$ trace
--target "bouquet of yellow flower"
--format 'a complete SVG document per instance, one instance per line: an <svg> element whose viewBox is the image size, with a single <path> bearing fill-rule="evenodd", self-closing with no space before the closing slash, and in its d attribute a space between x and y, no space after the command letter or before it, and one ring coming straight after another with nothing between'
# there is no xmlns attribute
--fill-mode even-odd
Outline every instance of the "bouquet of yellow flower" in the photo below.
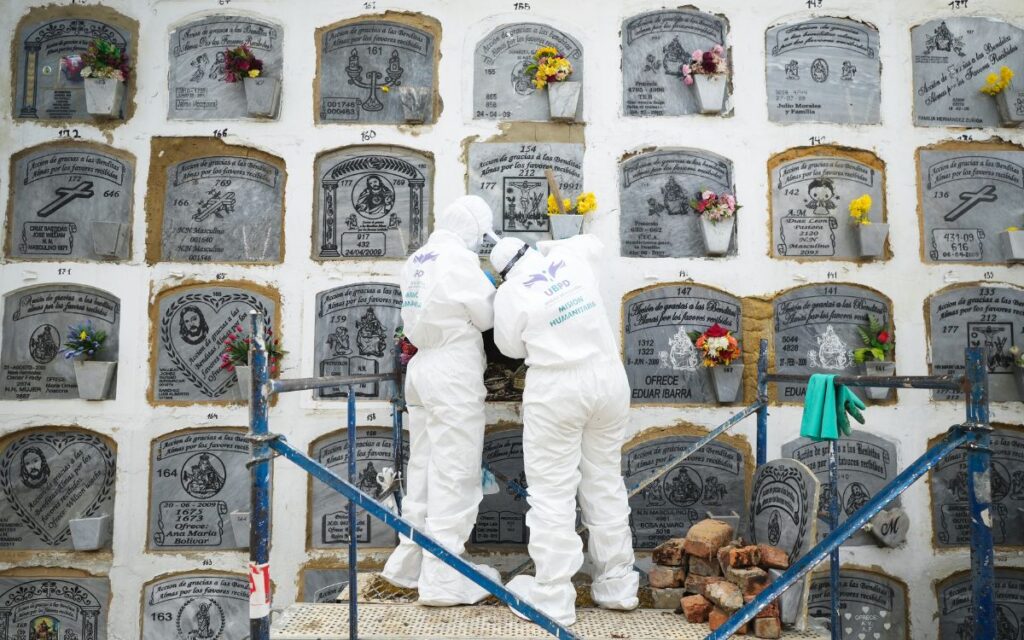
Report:
<svg viewBox="0 0 1024 640"><path fill-rule="evenodd" d="M985 85L981 87L980 91L990 96L994 96L1000 93L1009 86L1015 73L1005 65L1000 67L999 74L991 73L987 75Z"/></svg>
<svg viewBox="0 0 1024 640"><path fill-rule="evenodd" d="M597 203L595 195L591 192L587 192L579 194L574 205L570 197L563 199L562 211L560 211L554 195L549 195L547 202L548 215L556 215L562 213L584 215L596 209Z"/></svg>
<svg viewBox="0 0 1024 640"><path fill-rule="evenodd" d="M869 216L869 212L872 205L872 200L869 194L864 194L861 196L851 201L849 205L849 211L853 224L862 225L870 225L871 223Z"/></svg>
<svg viewBox="0 0 1024 640"><path fill-rule="evenodd" d="M533 62L524 69L525 75L531 77L534 85L538 90L546 87L548 83L566 81L573 72L572 63L554 47L546 46L538 49L533 56Z"/></svg>

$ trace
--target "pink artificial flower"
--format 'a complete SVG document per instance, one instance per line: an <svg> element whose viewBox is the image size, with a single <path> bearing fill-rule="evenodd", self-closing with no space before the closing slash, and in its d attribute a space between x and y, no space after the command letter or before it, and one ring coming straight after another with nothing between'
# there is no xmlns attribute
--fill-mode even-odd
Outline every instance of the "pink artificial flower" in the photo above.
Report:
<svg viewBox="0 0 1024 640"><path fill-rule="evenodd" d="M709 190L702 192L701 197L702 199L706 200L710 200L714 198L715 194Z"/></svg>
<svg viewBox="0 0 1024 640"><path fill-rule="evenodd" d="M688 86L692 85L694 82L693 77L689 75L687 75L683 80L684 84Z"/></svg>
<svg viewBox="0 0 1024 640"><path fill-rule="evenodd" d="M703 51L699 49L695 50L694 50L692 54L692 58L693 62L700 62L703 56Z"/></svg>
<svg viewBox="0 0 1024 640"><path fill-rule="evenodd" d="M681 72L686 76L690 75L692 71L690 65L683 64L681 68Z"/></svg>
<svg viewBox="0 0 1024 640"><path fill-rule="evenodd" d="M717 44L712 48L712 52L717 55L721 56L724 52L724 50L722 46Z"/></svg>
<svg viewBox="0 0 1024 640"><path fill-rule="evenodd" d="M736 201L734 196L730 194L726 194L725 197L725 201L727 205L728 205L730 209L735 207L735 205Z"/></svg>

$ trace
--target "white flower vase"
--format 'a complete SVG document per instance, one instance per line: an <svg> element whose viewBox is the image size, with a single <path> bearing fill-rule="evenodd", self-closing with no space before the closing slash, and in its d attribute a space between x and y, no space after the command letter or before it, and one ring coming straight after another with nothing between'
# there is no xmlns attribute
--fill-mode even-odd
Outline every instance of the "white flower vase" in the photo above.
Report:
<svg viewBox="0 0 1024 640"><path fill-rule="evenodd" d="M102 549L109 545L112 533L111 518L107 513L97 517L70 519L69 523L74 551L94 551Z"/></svg>
<svg viewBox="0 0 1024 640"><path fill-rule="evenodd" d="M105 117L120 117L125 89L125 82L109 78L84 78L86 105L88 114Z"/></svg>
<svg viewBox="0 0 1024 640"><path fill-rule="evenodd" d="M727 83L725 74L694 74L690 77L694 79L693 87L699 111L703 114L718 114L723 112Z"/></svg>
<svg viewBox="0 0 1024 640"><path fill-rule="evenodd" d="M994 96L1002 127L1015 128L1024 127L1024 89L1015 89L1008 87Z"/></svg>
<svg viewBox="0 0 1024 640"><path fill-rule="evenodd" d="M581 83L564 81L548 83L547 88L551 120L572 122L576 120L576 116L581 89Z"/></svg>
<svg viewBox="0 0 1024 640"><path fill-rule="evenodd" d="M716 396L719 403L724 404L736 402L742 386L743 373L745 366L741 364L732 364L724 366L720 365L709 368Z"/></svg>
<svg viewBox="0 0 1024 640"><path fill-rule="evenodd" d="M274 117L278 109L280 94L280 81L274 78L260 76L255 78L243 78L247 107L247 114L256 117Z"/></svg>
<svg viewBox="0 0 1024 640"><path fill-rule="evenodd" d="M103 400L107 399L113 378L116 370L117 362L111 361L74 360L74 368L79 398L87 400Z"/></svg>
<svg viewBox="0 0 1024 640"><path fill-rule="evenodd" d="M402 107L404 122L410 124L421 124L425 122L428 116L431 96L432 98L432 87L403 87L398 88L399 95Z"/></svg>
<svg viewBox="0 0 1024 640"><path fill-rule="evenodd" d="M574 214L553 214L549 216L551 232L554 240L560 240L569 238L578 235L581 231L584 219L584 215Z"/></svg>
<svg viewBox="0 0 1024 640"><path fill-rule="evenodd" d="M1003 256L1007 263L1024 262L1024 230L1016 231L1004 231L999 234L1001 248Z"/></svg>
<svg viewBox="0 0 1024 640"><path fill-rule="evenodd" d="M707 255L712 256L721 256L727 254L729 250L735 225L735 218L734 216L715 222L707 219L703 216L700 217L700 226L706 250Z"/></svg>
<svg viewBox="0 0 1024 640"><path fill-rule="evenodd" d="M866 258L871 258L883 256L885 243L889 230L889 225L882 223L874 223L870 224L857 224L857 234L860 250L860 256Z"/></svg>
<svg viewBox="0 0 1024 640"><path fill-rule="evenodd" d="M237 388L238 399L244 402L249 402L252 383L251 370L251 366L235 366L235 373L237 381L236 390Z"/></svg>
<svg viewBox="0 0 1024 640"><path fill-rule="evenodd" d="M879 377L890 377L895 375L895 363L891 361L866 361L863 365L865 375ZM864 387L865 394L869 399L877 401L883 401L889 399L892 389L887 387Z"/></svg>
<svg viewBox="0 0 1024 640"><path fill-rule="evenodd" d="M250 520L250 511L233 511L229 513L230 519L230 526L234 538L235 548L249 548Z"/></svg>
<svg viewBox="0 0 1024 640"><path fill-rule="evenodd" d="M122 259L127 257L128 249L128 236L129 226L123 223L104 221L94 221L91 225L93 248L97 255L109 258Z"/></svg>

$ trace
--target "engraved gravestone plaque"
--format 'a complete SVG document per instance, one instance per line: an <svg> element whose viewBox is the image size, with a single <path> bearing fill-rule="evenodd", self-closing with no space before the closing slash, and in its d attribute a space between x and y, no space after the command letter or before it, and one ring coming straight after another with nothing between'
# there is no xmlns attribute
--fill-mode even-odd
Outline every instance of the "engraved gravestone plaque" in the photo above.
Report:
<svg viewBox="0 0 1024 640"><path fill-rule="evenodd" d="M844 522L896 476L898 470L896 445L889 440L858 430L836 442L839 482L836 489L839 500L839 524ZM782 456L796 460L807 466L816 476L820 483L820 500L817 507L818 521L817 526L819 539L829 534L829 506L833 490L829 480L828 465L828 455L829 445L827 441L815 442L807 438L798 438L782 445ZM876 544L876 538L863 531L858 531L843 544L855 546ZM887 508L900 506L900 500L898 496Z"/></svg>
<svg viewBox="0 0 1024 640"><path fill-rule="evenodd" d="M583 189L582 172L584 145L572 143L483 143L469 144L469 175L468 194L481 196L494 212L494 229L502 236L517 237L531 245L540 240L550 239L547 206L549 189L545 174L546 169L552 169L564 197L576 197ZM494 242L486 238L480 252L488 254Z"/></svg>
<svg viewBox="0 0 1024 640"><path fill-rule="evenodd" d="M301 578L303 598L302 602L331 604L335 603L338 597L345 589L348 583L348 569L316 569L306 568L301 571Z"/></svg>
<svg viewBox="0 0 1024 640"><path fill-rule="evenodd" d="M769 462L759 467L755 473L750 504L750 536L752 544L768 544L786 551L792 563L810 550L816 543L815 509L819 502L819 482L810 469L797 461L783 458Z"/></svg>
<svg viewBox="0 0 1024 640"><path fill-rule="evenodd" d="M0 549L73 550L69 519L114 517L116 454L108 440L92 433L81 431L63 431L54 429L14 435L8 440L0 460Z"/></svg>
<svg viewBox="0 0 1024 640"><path fill-rule="evenodd" d="M938 640L964 640L974 637L974 614L972 580L969 572L961 572L944 579L935 586L938 600ZM999 567L994 570L995 627L997 640L1019 638L1024 624L1024 570L1019 568Z"/></svg>
<svg viewBox="0 0 1024 640"><path fill-rule="evenodd" d="M163 437L152 442L150 467L149 534L146 546L150 550L202 549L239 549L248 547L248 539L235 540L230 520L232 512L249 512L249 475L243 471L250 455L250 445L243 432L223 430L192 429Z"/></svg>
<svg viewBox="0 0 1024 640"><path fill-rule="evenodd" d="M512 480L525 490L528 486L524 471L521 428L512 429L488 430L485 434L482 459L485 466L495 474L499 488L497 493L484 496L480 504L477 520L470 541L475 544L500 544L523 545L528 542L529 531L525 523L525 516L528 506L525 496L513 489L501 476Z"/></svg>
<svg viewBox="0 0 1024 640"><path fill-rule="evenodd" d="M281 261L282 250L284 186L284 167L243 155L218 155L191 159L167 166L161 242L161 260L176 262L212 262L275 263Z"/></svg>
<svg viewBox="0 0 1024 640"><path fill-rule="evenodd" d="M134 175L134 160L127 154L105 147L83 144L51 144L27 150L16 155L12 169L13 197L9 206L8 253L10 257L31 260L122 260L129 257Z"/></svg>
<svg viewBox="0 0 1024 640"><path fill-rule="evenodd" d="M582 45L574 37L547 24L533 23L512 23L495 28L476 44L473 62L473 115L474 119L533 121L549 120L549 109L546 89L536 89L525 70L534 60L533 55L540 47L554 47L572 63L573 71L570 81L583 83L584 77L584 62ZM577 116L582 112L583 97L581 92Z"/></svg>
<svg viewBox="0 0 1024 640"><path fill-rule="evenodd" d="M404 122L402 90L410 88L428 92L423 120L428 123L436 121L436 106L433 95L435 85L436 43L435 34L429 30L396 21L360 19L318 32L319 69L316 84L318 88L317 123L370 123L395 124Z"/></svg>
<svg viewBox="0 0 1024 640"><path fill-rule="evenodd" d="M73 362L61 353L69 327L89 326L107 333L107 338L95 359L113 361L118 360L120 307L119 299L101 290L78 285L45 284L8 293L4 299L2 347L0 356L0 399L13 400L42 399L77 399L77 385ZM116 371L110 394L116 394Z"/></svg>
<svg viewBox="0 0 1024 640"><path fill-rule="evenodd" d="M281 79L283 66L283 30L280 25L268 21L235 15L208 15L180 26L170 32L168 61L168 119L202 120L243 118L247 116L244 82L226 82L225 53L246 43L255 57L263 61L262 77Z"/></svg>
<svg viewBox="0 0 1024 640"><path fill-rule="evenodd" d="M401 291L396 284L366 282L338 287L317 294L315 331L314 366L319 376L343 376L363 374L393 373L395 364L395 332L401 325ZM389 397L394 382L371 382L354 386L357 396L383 399ZM322 388L316 393L319 399L334 399L347 398L348 392L344 387Z"/></svg>
<svg viewBox="0 0 1024 640"><path fill-rule="evenodd" d="M432 216L433 159L429 155L401 147L375 147L359 146L319 156L316 161L317 199L314 258L325 259L373 258L384 257L401 258L411 254L425 242L428 222Z"/></svg>
<svg viewBox="0 0 1024 640"><path fill-rule="evenodd" d="M1024 30L997 19L978 17L949 17L930 21L911 28L915 126L998 127L1000 123L994 98L980 92L989 73L998 73L1003 65L1019 73L1024 66Z"/></svg>
<svg viewBox="0 0 1024 640"><path fill-rule="evenodd" d="M839 605L841 628L840 638L844 640L858 640L862 637L874 640L907 640L908 634L906 587L894 579L878 572L847 568L842 568L839 585L840 601ZM831 614L831 604L829 576L825 573L816 575L812 580L808 603L809 616L825 619L824 624L828 625Z"/></svg>
<svg viewBox="0 0 1024 640"><path fill-rule="evenodd" d="M693 524L706 518L708 511L727 514L733 511L741 516L739 531L746 530L747 462L750 453L718 439L693 453L684 463L672 468L658 480L630 499L630 525L633 532L633 546L638 549L652 549L669 538L683 537ZM637 485L673 459L691 448L701 436L676 434L635 441L624 447L622 470L627 489Z"/></svg>
<svg viewBox="0 0 1024 640"><path fill-rule="evenodd" d="M773 303L774 327L774 348L777 360L776 369L778 373L853 375L857 368L852 352L863 344L857 328L867 326L869 315L889 327L891 315L889 302L878 293L856 285L837 284L833 285L811 285L791 290L777 297ZM806 391L806 384L778 383L780 401L801 401Z"/></svg>
<svg viewBox="0 0 1024 640"><path fill-rule="evenodd" d="M741 318L741 303L739 299L710 288L686 284L672 284L658 286L627 294L623 303L624 335L624 360L632 391L632 402L639 404L649 403L662 404L714 403L716 399L710 372L702 363L703 359L689 334L702 333L716 323L732 332L738 341L742 339Z"/></svg>
<svg viewBox="0 0 1024 640"><path fill-rule="evenodd" d="M208 573L191 573L159 579L145 586L143 595L142 640L192 639L227 640L249 638L249 581L243 576Z"/></svg>
<svg viewBox="0 0 1024 640"><path fill-rule="evenodd" d="M311 482L312 498L310 516L310 525L312 532L312 547L316 549L327 549L348 547L349 539L349 527L347 511L348 501L322 483ZM358 427L356 433L356 459L357 471L354 483L363 492L376 499L381 498L383 492L376 476L386 467L395 468L395 457L391 429ZM311 458L343 477L348 478L348 441L346 432L342 431L317 440L311 448ZM360 545L378 548L391 547L397 545L397 533L369 515L366 511L357 508L356 514L357 528L357 539ZM406 455L403 465L407 462L408 442L402 447Z"/></svg>
<svg viewBox="0 0 1024 640"><path fill-rule="evenodd" d="M14 117L20 119L98 121L103 119L89 114L86 108L84 81L79 70L60 64L63 56L80 56L95 39L103 39L109 41L127 53L134 68L137 57L131 31L124 26L102 19L62 17L54 19L27 20L20 24L13 47L15 56ZM119 118L124 116L130 91L125 91Z"/></svg>
<svg viewBox="0 0 1024 640"><path fill-rule="evenodd" d="M998 545L1024 546L1024 460L1024 432L1011 429L997 429L991 435L992 462L991 466L992 520L991 527L993 542ZM939 462L933 469L930 476L933 527L936 545L941 548L969 545L971 518L968 505L967 466L966 452L958 449Z"/></svg>
<svg viewBox="0 0 1024 640"><path fill-rule="evenodd" d="M1024 208L1024 152L1015 147L999 149L980 144L976 150L962 146L919 149L918 156L919 199L922 214L924 253L928 262L1001 262L1009 257L1002 254L998 236L1006 227L1022 225L1021 213Z"/></svg>
<svg viewBox="0 0 1024 640"><path fill-rule="evenodd" d="M965 370L965 348L970 347L988 348L988 372L989 394L992 401L1023 401L1015 385L1013 361L1010 350L1013 346L1024 349L1024 290L1007 286L982 286L970 285L946 289L928 299L928 317L930 336L931 367L934 375L962 375ZM959 391L933 391L935 399L956 400L963 396Z"/></svg>
<svg viewBox="0 0 1024 640"><path fill-rule="evenodd" d="M871 197L872 205L869 216L874 223L883 222L884 200L884 176L880 170L856 158L868 156L877 162L877 158L866 152L844 152L834 148L826 153L812 148L779 156L770 161L772 220L772 256L777 257L802 258L853 259L860 257L859 244L849 211L849 202L866 194Z"/></svg>
<svg viewBox="0 0 1024 640"><path fill-rule="evenodd" d="M106 640L107 619L110 596L110 584L107 578L98 578L54 575L38 576L0 576L0 631L6 638L34 640Z"/></svg>
<svg viewBox="0 0 1024 640"><path fill-rule="evenodd" d="M641 153L620 162L620 228L621 254L625 257L682 257L705 256L706 252L700 229L699 215L691 205L705 189L719 193L735 193L732 161L713 153L694 149L659 149ZM735 238L731 244L729 254L736 254Z"/></svg>
<svg viewBox="0 0 1024 640"><path fill-rule="evenodd" d="M880 84L879 33L872 25L846 18L821 17L771 27L766 32L766 65L769 119L774 122L792 123L805 122L823 122L843 124L876 124L880 122Z"/></svg>
<svg viewBox="0 0 1024 640"><path fill-rule="evenodd" d="M225 338L240 325L245 336L251 332L248 315L251 310L260 311L269 327L276 317L276 302L263 293L235 286L199 285L164 291L158 297L155 332L156 346L153 387L155 401L190 402L224 400L233 400L237 382L235 374L220 367Z"/></svg>
<svg viewBox="0 0 1024 640"><path fill-rule="evenodd" d="M708 50L715 45L725 45L728 22L719 16L694 10L683 9L654 11L626 19L622 26L623 113L627 116L677 116L699 112L692 88L683 84L681 66L690 63L692 52L697 49Z"/></svg>

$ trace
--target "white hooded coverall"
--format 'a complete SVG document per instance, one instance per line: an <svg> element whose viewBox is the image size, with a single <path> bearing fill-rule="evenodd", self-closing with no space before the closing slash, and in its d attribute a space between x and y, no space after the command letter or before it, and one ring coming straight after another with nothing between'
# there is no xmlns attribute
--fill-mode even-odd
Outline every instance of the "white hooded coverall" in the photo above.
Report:
<svg viewBox="0 0 1024 640"><path fill-rule="evenodd" d="M435 229L424 246L414 253L403 267L400 284L403 296L402 317L405 334L419 350L409 363L405 387L409 416L410 455L407 470L407 491L403 501L403 517L457 555L461 555L476 520L481 496L481 461L485 422L484 403L486 392L483 382L485 357L481 332L492 328L494 286L481 269L477 253L483 234L491 229L491 210L479 196L460 197L436 218ZM419 586L420 604L443 606L474 603L487 596L487 592L403 536L399 545L387 561L382 576L391 583L410 588ZM501 577L494 569L477 567L497 581Z"/></svg>
<svg viewBox="0 0 1024 640"><path fill-rule="evenodd" d="M596 268L603 246L594 236L582 235L567 240L539 243L540 252L529 250L512 266L495 297L495 344L508 357L525 358L528 369L523 400L525 473L529 488L527 523L530 531L529 552L536 565L536 576L517 576L507 586L562 624L574 624L576 592L570 580L583 564L582 542L575 530L577 496L582 512L582 521L589 531L589 553L593 566L592 596L600 606L626 610L636 608L639 578L634 565L627 496L621 472L621 452L629 412L630 390L598 287ZM491 252L492 263L500 273L523 242L506 237Z"/></svg>

